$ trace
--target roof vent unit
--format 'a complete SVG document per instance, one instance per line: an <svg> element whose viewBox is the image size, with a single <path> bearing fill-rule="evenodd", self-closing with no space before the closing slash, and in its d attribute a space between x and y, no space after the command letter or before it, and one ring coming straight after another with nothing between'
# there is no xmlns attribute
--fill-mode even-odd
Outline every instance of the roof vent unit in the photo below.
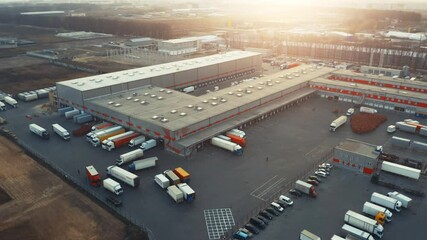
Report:
<svg viewBox="0 0 427 240"><path fill-rule="evenodd" d="M148 103L147 101L141 101L140 104L145 105L149 104Z"/></svg>
<svg viewBox="0 0 427 240"><path fill-rule="evenodd" d="M406 94L408 93L406 91L402 91L399 93Z"/></svg>
<svg viewBox="0 0 427 240"><path fill-rule="evenodd" d="M196 110L198 111L202 111L204 109L201 107L197 107Z"/></svg>
<svg viewBox="0 0 427 240"><path fill-rule="evenodd" d="M256 88L259 90L260 90L264 89L261 87Z"/></svg>
<svg viewBox="0 0 427 240"><path fill-rule="evenodd" d="M270 82L266 84L269 86L273 86L273 83Z"/></svg>
<svg viewBox="0 0 427 240"><path fill-rule="evenodd" d="M119 103L117 103L113 105L116 107L119 107L123 105Z"/></svg>
<svg viewBox="0 0 427 240"><path fill-rule="evenodd" d="M111 78L112 76L113 75L110 75L106 76L106 78Z"/></svg>
<svg viewBox="0 0 427 240"><path fill-rule="evenodd" d="M93 78L88 81L95 81L95 78Z"/></svg>
<svg viewBox="0 0 427 240"><path fill-rule="evenodd" d="M223 103L227 101L225 98L221 98L220 102L221 101Z"/></svg>
<svg viewBox="0 0 427 240"><path fill-rule="evenodd" d="M215 106L219 103L215 102L212 102L211 105L213 106Z"/></svg>
<svg viewBox="0 0 427 240"><path fill-rule="evenodd" d="M206 103L205 104L209 102L208 100L203 100L202 103Z"/></svg>
<svg viewBox="0 0 427 240"><path fill-rule="evenodd" d="M128 72L124 72L123 75L128 75Z"/></svg>
<svg viewBox="0 0 427 240"><path fill-rule="evenodd" d="M164 98L160 96L156 99L161 100L165 99Z"/></svg>
<svg viewBox="0 0 427 240"><path fill-rule="evenodd" d="M152 119L156 120L156 119L160 118L159 117L155 115L151 117L153 118Z"/></svg>
<svg viewBox="0 0 427 240"><path fill-rule="evenodd" d="M153 94L149 97L153 98L158 97L154 94Z"/></svg>
<svg viewBox="0 0 427 240"><path fill-rule="evenodd" d="M166 91L167 94L171 94L173 92L169 90Z"/></svg>
<svg viewBox="0 0 427 240"><path fill-rule="evenodd" d="M86 83L83 82L81 82L76 85L81 86L82 86Z"/></svg>
<svg viewBox="0 0 427 240"><path fill-rule="evenodd" d="M295 77L299 77L299 74L294 74Z"/></svg>
<svg viewBox="0 0 427 240"><path fill-rule="evenodd" d="M177 113L177 110L174 109L169 112L173 114Z"/></svg>
<svg viewBox="0 0 427 240"><path fill-rule="evenodd" d="M194 106L190 104L191 105L187 105L188 108L193 108Z"/></svg>
<svg viewBox="0 0 427 240"><path fill-rule="evenodd" d="M182 116L186 116L188 114L184 112L182 112L178 115Z"/></svg>
<svg viewBox="0 0 427 240"><path fill-rule="evenodd" d="M113 79L118 79L120 77L118 76L114 76Z"/></svg>
<svg viewBox="0 0 427 240"><path fill-rule="evenodd" d="M249 90L246 90L247 95L248 94L251 94L253 92Z"/></svg>
<svg viewBox="0 0 427 240"><path fill-rule="evenodd" d="M159 89L159 92L164 92L166 90L164 89Z"/></svg>
<svg viewBox="0 0 427 240"><path fill-rule="evenodd" d="M244 96L240 93L236 94L237 97L241 97Z"/></svg>
<svg viewBox="0 0 427 240"><path fill-rule="evenodd" d="M77 84L78 82L77 81L73 81L72 84Z"/></svg>
<svg viewBox="0 0 427 240"><path fill-rule="evenodd" d="M250 88L254 88L254 86L252 85L247 86Z"/></svg>
<svg viewBox="0 0 427 240"><path fill-rule="evenodd" d="M111 105L115 103L114 101L110 101L109 100L108 105Z"/></svg>
<svg viewBox="0 0 427 240"><path fill-rule="evenodd" d="M100 79L95 80L96 83L102 82L104 80Z"/></svg>
<svg viewBox="0 0 427 240"><path fill-rule="evenodd" d="M138 95L138 93L134 92L136 93L132 93L133 98L134 97Z"/></svg>
<svg viewBox="0 0 427 240"><path fill-rule="evenodd" d="M129 76L134 76L134 74L133 73L129 73Z"/></svg>
<svg viewBox="0 0 427 240"><path fill-rule="evenodd" d="M145 93L142 95L147 96L149 95L149 93Z"/></svg>
<svg viewBox="0 0 427 240"><path fill-rule="evenodd" d="M162 123L165 123L169 121L168 119L164 118L160 120Z"/></svg>
<svg viewBox="0 0 427 240"><path fill-rule="evenodd" d="M233 92L228 92L229 95L233 95Z"/></svg>
<svg viewBox="0 0 427 240"><path fill-rule="evenodd" d="M238 92L243 92L243 90L241 89L237 89Z"/></svg>
<svg viewBox="0 0 427 240"><path fill-rule="evenodd" d="M281 82L278 80L276 80L275 83L278 84Z"/></svg>
<svg viewBox="0 0 427 240"><path fill-rule="evenodd" d="M139 102L139 99L135 98L137 99L132 100L135 102Z"/></svg>
<svg viewBox="0 0 427 240"><path fill-rule="evenodd" d="M259 85L264 85L264 82L258 82Z"/></svg>
<svg viewBox="0 0 427 240"><path fill-rule="evenodd" d="M210 98L213 100L217 100L219 98L215 97Z"/></svg>
<svg viewBox="0 0 427 240"><path fill-rule="evenodd" d="M133 98L131 97L127 97L126 100L131 100Z"/></svg>

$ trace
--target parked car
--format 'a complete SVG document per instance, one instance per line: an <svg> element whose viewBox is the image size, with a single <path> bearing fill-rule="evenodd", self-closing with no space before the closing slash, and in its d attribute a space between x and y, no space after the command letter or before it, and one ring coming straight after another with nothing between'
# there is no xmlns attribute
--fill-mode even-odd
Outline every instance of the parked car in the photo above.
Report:
<svg viewBox="0 0 427 240"><path fill-rule="evenodd" d="M286 205L291 206L293 205L293 201L288 197L284 195L280 195L279 198L279 202L285 203Z"/></svg>
<svg viewBox="0 0 427 240"><path fill-rule="evenodd" d="M320 185L319 184L319 182L315 180L310 179L309 178L306 182L316 186Z"/></svg>
<svg viewBox="0 0 427 240"><path fill-rule="evenodd" d="M263 210L261 211L260 211L259 215L264 217L265 218L270 219L268 220L273 220L273 216L271 214L264 210Z"/></svg>
<svg viewBox="0 0 427 240"><path fill-rule="evenodd" d="M113 196L107 196L106 199L106 201L112 204L117 207L122 205L122 201L117 198Z"/></svg>
<svg viewBox="0 0 427 240"><path fill-rule="evenodd" d="M249 239L249 236L244 232L239 230L233 234L233 237L240 240L244 240Z"/></svg>
<svg viewBox="0 0 427 240"><path fill-rule="evenodd" d="M285 209L276 202L272 202L271 204L272 208L279 212L283 212L284 210Z"/></svg>
<svg viewBox="0 0 427 240"><path fill-rule="evenodd" d="M279 216L279 213L277 211L270 207L267 207L265 210L269 213L275 216Z"/></svg>
<svg viewBox="0 0 427 240"><path fill-rule="evenodd" d="M303 196L302 195L302 193L295 189L290 189L289 193L297 197Z"/></svg>
<svg viewBox="0 0 427 240"><path fill-rule="evenodd" d="M329 171L332 169L333 165L328 163L323 163L317 166L320 168L325 168Z"/></svg>
<svg viewBox="0 0 427 240"><path fill-rule="evenodd" d="M254 234L258 234L260 233L259 229L257 229L254 225L250 224L246 224L245 226L245 230L246 229L252 233Z"/></svg>
<svg viewBox="0 0 427 240"><path fill-rule="evenodd" d="M321 171L315 171L315 173L314 174L318 176L326 178L327 176L327 174L325 172Z"/></svg>
<svg viewBox="0 0 427 240"><path fill-rule="evenodd" d="M279 200L275 200L277 201L273 201L275 202L283 208L284 208L285 210L288 205L285 203Z"/></svg>
<svg viewBox="0 0 427 240"><path fill-rule="evenodd" d="M346 113L347 116L350 116L354 114L355 110L354 108L349 108Z"/></svg>
<svg viewBox="0 0 427 240"><path fill-rule="evenodd" d="M252 218L254 217L250 218L249 222L255 226L260 229L264 229L266 228L266 224L262 221L257 218Z"/></svg>
<svg viewBox="0 0 427 240"><path fill-rule="evenodd" d="M326 173L328 175L330 175L330 171L328 169L324 168L318 168L318 171L322 171Z"/></svg>
<svg viewBox="0 0 427 240"><path fill-rule="evenodd" d="M257 218L262 221L267 225L269 225L269 220L268 220L262 216L260 215L258 215Z"/></svg>
<svg viewBox="0 0 427 240"><path fill-rule="evenodd" d="M248 230L245 228L239 228L239 230L247 234L249 237L250 239L253 235L253 233L252 233Z"/></svg>
<svg viewBox="0 0 427 240"><path fill-rule="evenodd" d="M319 182L320 183L321 183L321 179L320 178L313 175L308 177L310 178L309 179L315 180Z"/></svg>

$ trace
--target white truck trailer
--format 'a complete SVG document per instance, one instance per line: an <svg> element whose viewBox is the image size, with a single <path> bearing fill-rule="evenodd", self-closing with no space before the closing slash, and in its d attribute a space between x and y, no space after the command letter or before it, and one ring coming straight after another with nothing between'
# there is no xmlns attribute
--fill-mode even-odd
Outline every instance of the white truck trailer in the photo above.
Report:
<svg viewBox="0 0 427 240"><path fill-rule="evenodd" d="M344 221L348 224L374 235L379 236L377 237L382 238L384 229L382 225L380 224L375 220L362 215L353 211L349 210L350 211L347 211L344 217Z"/></svg>
<svg viewBox="0 0 427 240"><path fill-rule="evenodd" d="M168 178L167 178L162 174L159 174L155 175L154 181L162 188L164 189L170 186L170 183Z"/></svg>
<svg viewBox="0 0 427 240"><path fill-rule="evenodd" d="M117 195L119 195L123 193L123 190L120 184L120 183L117 182L110 178L107 178L103 180L103 187L108 190L116 194Z"/></svg>
<svg viewBox="0 0 427 240"><path fill-rule="evenodd" d="M407 208L411 205L412 199L396 191L392 192L388 192L388 197L395 199L401 202L403 207Z"/></svg>
<svg viewBox="0 0 427 240"><path fill-rule="evenodd" d="M120 180L129 185L133 187L137 187L139 184L139 177L136 175L121 168L117 166L112 165L112 166L107 167L107 174Z"/></svg>
<svg viewBox="0 0 427 240"><path fill-rule="evenodd" d="M34 124L29 124L29 129L31 132L44 139L49 139L49 134L46 129L45 129L42 127L38 125L33 123Z"/></svg>
<svg viewBox="0 0 427 240"><path fill-rule="evenodd" d="M128 131L117 135L115 135L106 139L102 141L101 145L102 149L108 150L111 151L111 149L115 148L114 144L110 143L113 141L117 139L131 135L135 133L134 131Z"/></svg>
<svg viewBox="0 0 427 240"><path fill-rule="evenodd" d="M384 171L390 172L395 174L418 180L420 176L421 172L421 170L413 168L398 164L386 161L383 161L382 163L381 170Z"/></svg>
<svg viewBox="0 0 427 240"><path fill-rule="evenodd" d="M211 144L218 147L225 149L232 152L236 155L242 155L243 153L243 148L239 145L235 143L227 141L223 139L217 137L213 137L211 140Z"/></svg>
<svg viewBox="0 0 427 240"><path fill-rule="evenodd" d="M368 113L369 113L373 114L378 112L376 109L362 106L362 108L361 106L359 111L361 112Z"/></svg>
<svg viewBox="0 0 427 240"><path fill-rule="evenodd" d="M321 238L316 235L312 233L307 230L304 229L300 234L300 238L298 239L303 240L321 240Z"/></svg>
<svg viewBox="0 0 427 240"><path fill-rule="evenodd" d="M402 203L398 200L392 198L379 193L373 192L371 196L371 202L375 203L384 207L395 210L396 212L400 212L401 210Z"/></svg>
<svg viewBox="0 0 427 240"><path fill-rule="evenodd" d="M60 125L56 123L54 124L52 124L52 130L58 135L62 138L67 141L70 140L70 135L68 131Z"/></svg>
<svg viewBox="0 0 427 240"><path fill-rule="evenodd" d="M156 166L156 163L158 159L157 157L152 157L140 160L138 160L133 162L129 165L129 169L132 173L133 172L144 169Z"/></svg>
<svg viewBox="0 0 427 240"><path fill-rule="evenodd" d="M155 139L152 139L148 140L142 143L140 147L142 150L146 151L153 148L157 146L157 141Z"/></svg>
<svg viewBox="0 0 427 240"><path fill-rule="evenodd" d="M128 145L130 148L131 146L131 148L143 143L143 142L147 141L146 140L145 136L140 136L132 139L131 140Z"/></svg>
<svg viewBox="0 0 427 240"><path fill-rule="evenodd" d="M7 96L5 96L4 99L5 102L10 105L14 108L17 108L18 107L18 103L14 98Z"/></svg>
<svg viewBox="0 0 427 240"><path fill-rule="evenodd" d="M342 230L352 236L353 236L358 239L363 240L375 240L375 238L369 233L361 230L355 227L351 226L347 224L345 224L342 226Z"/></svg>
<svg viewBox="0 0 427 240"><path fill-rule="evenodd" d="M185 200L189 202L192 202L195 198L195 191L186 183L181 183L177 184L177 187L183 192Z"/></svg>
<svg viewBox="0 0 427 240"><path fill-rule="evenodd" d="M329 130L332 131L337 131L335 130L341 126L346 123L348 117L343 115L339 117L333 121L330 125L330 126Z"/></svg>
<svg viewBox="0 0 427 240"><path fill-rule="evenodd" d="M367 214L375 217L380 212L384 213L386 217L386 221L389 222L392 220L392 212L388 210L389 209L383 207L369 202L365 202L363 206L363 212Z"/></svg>
<svg viewBox="0 0 427 240"><path fill-rule="evenodd" d="M172 199L177 203L179 203L183 201L184 199L184 195L182 191L178 189L179 188L174 185L167 187L167 192Z"/></svg>
<svg viewBox="0 0 427 240"><path fill-rule="evenodd" d="M144 151L141 149L137 149L120 155L119 158L118 160L117 158L117 165L119 165L119 166L123 164L134 160L140 158L142 158L144 154Z"/></svg>

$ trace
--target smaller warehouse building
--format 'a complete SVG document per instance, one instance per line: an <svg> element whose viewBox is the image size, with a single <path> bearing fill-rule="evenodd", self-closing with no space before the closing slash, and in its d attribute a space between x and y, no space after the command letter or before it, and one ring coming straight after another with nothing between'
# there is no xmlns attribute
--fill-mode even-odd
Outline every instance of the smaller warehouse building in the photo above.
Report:
<svg viewBox="0 0 427 240"><path fill-rule="evenodd" d="M378 146L370 144L351 139L347 139L334 148L334 154L333 161L335 165L354 171L356 171L367 174L372 174L376 168L378 162L379 154L376 150Z"/></svg>
<svg viewBox="0 0 427 240"><path fill-rule="evenodd" d="M196 39L191 39L183 38L181 39L173 39L169 40L161 41L158 42L158 51L161 52L166 53L170 55L178 55L194 53L199 49L199 41Z"/></svg>

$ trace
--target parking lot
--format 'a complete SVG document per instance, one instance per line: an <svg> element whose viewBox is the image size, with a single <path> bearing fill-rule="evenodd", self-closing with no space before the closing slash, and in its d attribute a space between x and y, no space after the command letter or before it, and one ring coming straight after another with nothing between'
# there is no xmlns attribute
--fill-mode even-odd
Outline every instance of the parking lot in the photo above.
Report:
<svg viewBox="0 0 427 240"><path fill-rule="evenodd" d="M389 120L374 132L361 135L352 133L349 122L332 133L328 129L330 123L339 116L333 110L345 111L352 104L330 101L316 97L309 100L246 129L247 141L243 156L237 157L227 151L208 145L200 152L187 159L181 158L166 152L159 148L147 151L146 156L157 156L159 160L156 167L138 172L141 182L140 186L135 189L123 184L124 194L120 197L124 206L116 210L132 220L145 224L152 231L156 239L199 239L209 239L205 217L205 210L214 209L231 209L235 224L243 224L241 220L246 218L270 196L312 166L322 156L345 138L350 138L380 145L387 141L390 137L385 131L386 125L411 116L392 112L385 112ZM127 147L109 152L92 146L82 138L72 137L71 142L65 142L50 131L52 123L59 123L70 131L79 127L75 124L56 113L40 115L31 119L24 117L34 113L41 101L30 103L20 103L19 108L2 112L1 116L6 118L9 123L6 128L12 130L23 143L38 153L44 158L62 169L82 184L89 185L84 174L84 166L94 164L104 179L106 167L114 164L119 155L131 150ZM324 237L330 237L340 229L345 211L350 208L359 210L374 186L370 185L369 178L338 169L319 189L319 198L315 200L304 197L297 200L294 207L286 210L285 214L273 222L257 239L283 239L283 230L290 239L297 239L299 233L304 227ZM196 192L195 202L176 204L153 180L155 174L180 166L187 170L191 175L190 185ZM28 131L28 123L37 123L51 132L51 138L45 142ZM407 220L418 219L412 233L420 228L420 212L414 215L406 211L401 216L410 215ZM385 239L397 239L390 233L402 226L409 227L406 220L404 225L388 229L386 225ZM110 193L101 188L88 188L99 196L106 196ZM389 225L397 225L398 220ZM419 209L415 204L413 209Z"/></svg>

